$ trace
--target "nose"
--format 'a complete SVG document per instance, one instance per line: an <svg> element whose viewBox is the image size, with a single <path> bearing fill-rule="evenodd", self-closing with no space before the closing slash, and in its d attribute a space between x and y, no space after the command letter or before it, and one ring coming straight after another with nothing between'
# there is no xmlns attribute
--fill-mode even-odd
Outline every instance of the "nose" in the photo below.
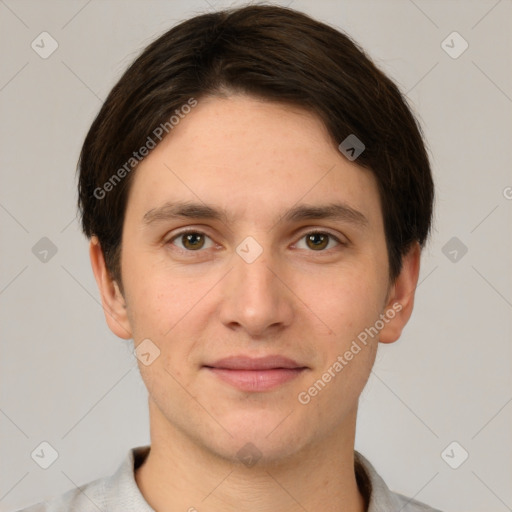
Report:
<svg viewBox="0 0 512 512"><path fill-rule="evenodd" d="M249 263L236 253L231 261L233 265L232 269L223 281L222 298L220 309L220 318L223 324L232 329L244 331L252 337L265 337L280 331L290 325L294 316L293 294L286 283L287 279L283 269L271 255L269 249L264 251L257 259Z"/></svg>

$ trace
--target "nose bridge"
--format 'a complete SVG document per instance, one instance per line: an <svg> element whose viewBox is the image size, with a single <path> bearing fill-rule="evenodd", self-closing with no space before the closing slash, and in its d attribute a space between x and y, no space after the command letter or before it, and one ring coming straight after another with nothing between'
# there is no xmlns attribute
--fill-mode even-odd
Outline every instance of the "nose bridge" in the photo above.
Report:
<svg viewBox="0 0 512 512"><path fill-rule="evenodd" d="M225 293L223 297L222 312L222 320L225 324L240 325L253 334L261 333L270 326L284 325L290 322L292 311L292 307L287 289L275 274L276 262L271 253L269 248L265 248L252 239L246 239L237 247L237 251L232 260L233 268L227 277Z"/></svg>

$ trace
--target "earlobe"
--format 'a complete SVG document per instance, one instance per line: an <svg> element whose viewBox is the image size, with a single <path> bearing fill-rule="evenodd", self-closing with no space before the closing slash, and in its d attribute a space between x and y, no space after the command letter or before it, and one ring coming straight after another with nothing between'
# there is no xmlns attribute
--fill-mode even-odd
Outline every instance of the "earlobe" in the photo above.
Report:
<svg viewBox="0 0 512 512"><path fill-rule="evenodd" d="M102 249L96 236L92 236L90 243L89 252L91 264L101 297L103 309L107 323L110 329L114 334L123 339L132 339L131 327L128 319L125 300L119 289L118 284L112 278L106 266Z"/></svg>
<svg viewBox="0 0 512 512"><path fill-rule="evenodd" d="M380 332L379 337L379 341L383 343L391 343L398 340L413 311L415 293L419 275L421 251L419 243L415 242L403 257L402 268L399 275L391 286L389 295L383 312L388 320L384 327Z"/></svg>

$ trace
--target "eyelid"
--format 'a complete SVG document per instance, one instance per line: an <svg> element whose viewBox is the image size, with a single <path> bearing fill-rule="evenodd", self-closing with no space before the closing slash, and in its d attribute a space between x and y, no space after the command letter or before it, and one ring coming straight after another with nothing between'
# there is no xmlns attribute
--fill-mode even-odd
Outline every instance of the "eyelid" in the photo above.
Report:
<svg viewBox="0 0 512 512"><path fill-rule="evenodd" d="M337 242L338 246L342 246L345 247L349 245L349 241L344 237L338 234L334 233L328 229L318 227L320 228L308 228L305 230L300 232L300 235L298 239L294 244L295 245L303 239L307 235L319 233L320 234L328 235L329 237ZM327 253L336 248L331 248L330 250L316 251L310 251L312 252L323 253Z"/></svg>
<svg viewBox="0 0 512 512"><path fill-rule="evenodd" d="M179 251L190 254L205 252L205 249L201 248L195 251L193 250L187 250L175 245L173 242L180 237L189 234L200 234L206 238L210 239L213 245L218 245L214 241L212 237L206 233L203 229L199 229L187 227L173 234L168 238L164 239L163 245L173 245L174 248Z"/></svg>
<svg viewBox="0 0 512 512"><path fill-rule="evenodd" d="M306 235L314 234L318 233L327 235L338 243L338 246L346 247L350 243L346 237L335 234L328 229L320 227L312 228L314 227L307 227L302 229L293 236L298 237L298 238L294 245L301 241ZM200 234L210 239L214 244L218 246L211 236L202 229L187 227L174 234L164 242L164 245L170 244L175 245L171 243L181 236L191 233L194 234ZM196 251L183 249L179 247L175 246L180 251L188 253L198 253L206 251L202 248ZM336 248L331 248L330 250L316 251L312 251L310 252L326 253Z"/></svg>

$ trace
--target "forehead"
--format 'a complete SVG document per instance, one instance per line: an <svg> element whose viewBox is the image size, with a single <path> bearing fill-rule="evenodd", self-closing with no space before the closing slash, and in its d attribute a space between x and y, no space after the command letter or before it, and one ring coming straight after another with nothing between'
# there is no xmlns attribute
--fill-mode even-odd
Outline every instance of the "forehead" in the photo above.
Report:
<svg viewBox="0 0 512 512"><path fill-rule="evenodd" d="M231 96L227 98L210 97L198 100L198 105L175 126L170 134L144 159L136 170L130 193L129 209L136 209L139 217L151 209L172 201L188 201L208 203L246 219L260 219L301 202L319 206L340 201L361 212L370 219L380 213L379 199L375 179L369 171L346 159L337 149L320 119L313 114L298 107L269 102L245 96Z"/></svg>

